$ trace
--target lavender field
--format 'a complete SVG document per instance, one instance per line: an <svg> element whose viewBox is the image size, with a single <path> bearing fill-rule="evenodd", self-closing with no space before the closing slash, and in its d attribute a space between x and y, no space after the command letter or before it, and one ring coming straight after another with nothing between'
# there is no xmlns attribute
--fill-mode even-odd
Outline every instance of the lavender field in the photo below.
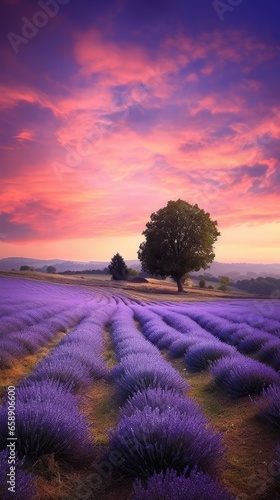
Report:
<svg viewBox="0 0 280 500"><path fill-rule="evenodd" d="M280 301L251 299L184 302L145 302L118 290L48 283L2 277L0 281L0 495L1 499L76 500L82 499L183 500L278 499L280 492Z"/></svg>

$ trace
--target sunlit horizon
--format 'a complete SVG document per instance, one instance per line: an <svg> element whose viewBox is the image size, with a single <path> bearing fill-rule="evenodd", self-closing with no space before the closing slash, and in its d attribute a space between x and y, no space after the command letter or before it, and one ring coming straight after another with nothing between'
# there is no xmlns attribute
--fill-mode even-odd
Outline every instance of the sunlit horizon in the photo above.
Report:
<svg viewBox="0 0 280 500"><path fill-rule="evenodd" d="M210 213L211 219L217 221L221 235L216 244L216 262L279 263L280 233L279 193L280 189L280 115L279 78L280 57L279 28L279 5L272 1L266 6L244 2L221 13L210 0L202 0L198 5L181 0L145 1L109 0L105 2L67 2L57 5L56 12L43 14L48 23L41 27L26 28L24 22L42 19L40 3L35 5L25 0L5 0L2 5L4 38L1 46L0 123L1 184L0 215L0 258L21 255L34 258L108 261L117 250L127 259L136 259L142 232L152 213L165 206L169 200L181 199Z"/></svg>

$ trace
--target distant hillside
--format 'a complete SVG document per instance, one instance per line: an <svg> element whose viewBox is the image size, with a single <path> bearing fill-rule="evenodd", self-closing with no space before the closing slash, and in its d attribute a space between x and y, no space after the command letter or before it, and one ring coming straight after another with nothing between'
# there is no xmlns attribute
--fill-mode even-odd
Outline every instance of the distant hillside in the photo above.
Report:
<svg viewBox="0 0 280 500"><path fill-rule="evenodd" d="M192 274L197 275L206 273L217 277L223 275L229 276L232 280L242 279L271 276L272 277L280 277L280 264L261 264L239 263L226 263L214 262L206 271L202 270ZM103 269L108 266L109 261L94 261L84 262L66 261L59 259L46 260L20 257L9 257L7 258L0 259L0 270L10 270L12 269L19 270L22 265L26 265L34 267L36 269L46 269L46 267L50 265L55 266L58 272L63 272L68 270L73 271L81 271L91 269ZM128 266L140 271L141 269L141 263L136 259L134 260L125 260Z"/></svg>
<svg viewBox="0 0 280 500"><path fill-rule="evenodd" d="M241 277L248 278L265 277L269 276L274 277L280 277L280 264L263 264L241 263L227 263L213 262L208 270L193 274L201 274L208 273L213 275L217 277L222 275L229 276L232 280L243 278Z"/></svg>
<svg viewBox="0 0 280 500"><path fill-rule="evenodd" d="M79 262L71 261L66 261L59 259L44 260L38 259L19 257L9 257L7 258L0 259L0 270L10 270L12 269L19 270L21 266L25 265L44 270L50 265L55 267L58 272L63 272L68 270L73 271L81 271L91 269L103 269L109 265L109 261L100 262L100 261ZM138 260L127 260L126 262L129 267L140 270L141 266Z"/></svg>

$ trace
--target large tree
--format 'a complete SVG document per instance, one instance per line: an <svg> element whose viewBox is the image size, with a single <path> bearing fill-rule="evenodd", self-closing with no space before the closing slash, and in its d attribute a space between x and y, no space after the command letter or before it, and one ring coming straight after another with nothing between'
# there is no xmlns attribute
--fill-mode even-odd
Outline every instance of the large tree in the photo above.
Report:
<svg viewBox="0 0 280 500"><path fill-rule="evenodd" d="M151 214L151 219L146 225L146 229L142 234L146 237L146 241L141 243L138 252L138 257L142 264L142 270L156 275L171 276L177 284L179 292L183 290L183 280L186 274L192 271L197 271L202 268L206 269L213 260L215 256L213 249L214 244L220 234L217 229L217 222L210 219L210 214L199 208L197 204L192 205L180 199L176 201L169 201L165 207Z"/></svg>
<svg viewBox="0 0 280 500"><path fill-rule="evenodd" d="M118 253L112 257L112 258L110 263L108 267L109 272L112 276L112 279L117 280L126 280L128 276L128 269L122 256Z"/></svg>

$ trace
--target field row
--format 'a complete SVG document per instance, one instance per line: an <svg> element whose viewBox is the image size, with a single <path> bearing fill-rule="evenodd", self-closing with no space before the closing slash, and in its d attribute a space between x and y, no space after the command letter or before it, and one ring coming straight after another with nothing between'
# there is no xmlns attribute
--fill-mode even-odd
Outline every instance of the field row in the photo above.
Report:
<svg viewBox="0 0 280 500"><path fill-rule="evenodd" d="M16 387L15 419L17 464L17 496L22 499L42 498L38 490L38 469L33 469L44 456L52 456L62 469L86 475L92 473L97 462L110 463L115 478L126 477L131 483L130 498L134 500L167 498L174 499L233 499L232 495L219 479L224 466L226 451L223 433L216 430L199 405L188 394L191 388L187 373L201 373L208 369L216 385L233 401L248 396L253 398L249 403L257 408L258 414L276 429L280 427L280 380L277 363L280 347L280 317L276 303L269 302L270 310L260 312L260 304L255 301L244 301L185 304L145 303L122 296L72 287L44 284L18 280L15 294L15 280L3 279L1 290L2 298L0 310L0 369L12 377L14 368L19 363L24 363L25 356L35 353L43 345L47 345L60 331L65 332L58 344L42 357L31 372L20 380ZM107 443L101 448L96 444L94 423L85 416L82 406L87 394L101 379L115 390L112 405L117 416L117 424L109 431ZM6 480L11 430L8 426L9 399L8 392L0 409L0 492L3 499L9 499ZM101 484L95 481L83 490L72 482L68 492L58 498L93 498ZM112 369L105 361L105 331L109 333L116 362ZM180 373L172 364L176 358L184 360L185 372ZM278 464L280 449L277 443L270 459Z"/></svg>

